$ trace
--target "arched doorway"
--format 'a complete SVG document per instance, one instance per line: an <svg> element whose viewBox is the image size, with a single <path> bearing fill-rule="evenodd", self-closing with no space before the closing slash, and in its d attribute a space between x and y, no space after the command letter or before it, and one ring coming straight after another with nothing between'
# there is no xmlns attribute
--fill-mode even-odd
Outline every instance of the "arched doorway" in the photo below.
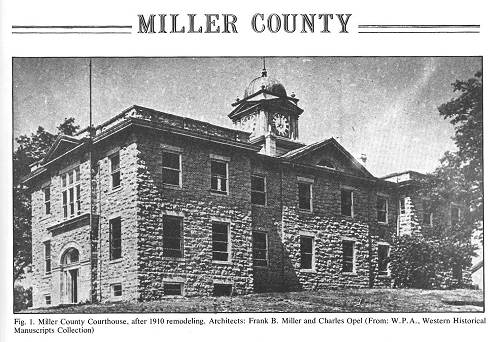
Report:
<svg viewBox="0 0 500 342"><path fill-rule="evenodd" d="M73 247L69 247L64 253L61 259L62 276L61 289L61 297L63 303L78 303L78 291L79 283L78 279L79 273L79 253L77 249Z"/></svg>

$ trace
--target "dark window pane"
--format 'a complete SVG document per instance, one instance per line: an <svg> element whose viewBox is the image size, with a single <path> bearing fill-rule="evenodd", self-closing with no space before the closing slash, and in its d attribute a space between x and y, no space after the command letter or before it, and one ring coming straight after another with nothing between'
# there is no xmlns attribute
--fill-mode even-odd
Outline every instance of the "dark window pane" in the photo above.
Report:
<svg viewBox="0 0 500 342"><path fill-rule="evenodd" d="M232 285L230 284L214 284L214 290L213 295L216 296L230 296L232 293Z"/></svg>
<svg viewBox="0 0 500 342"><path fill-rule="evenodd" d="M382 197L378 197L377 200L377 221L380 222L387 222L387 199Z"/></svg>
<svg viewBox="0 0 500 342"><path fill-rule="evenodd" d="M226 163L224 162L220 162L212 160L211 163L211 173L213 176L216 175L221 176L224 178L226 178L227 174L226 173Z"/></svg>
<svg viewBox="0 0 500 342"><path fill-rule="evenodd" d="M255 191L264 192L265 190L265 179L264 177L256 176L252 176L251 179L251 190Z"/></svg>
<svg viewBox="0 0 500 342"><path fill-rule="evenodd" d="M310 210L311 208L310 201L311 203L311 184L303 183L298 183L299 201L299 208L302 209Z"/></svg>
<svg viewBox="0 0 500 342"><path fill-rule="evenodd" d="M164 283L164 295L182 295L182 284L180 283Z"/></svg>
<svg viewBox="0 0 500 342"><path fill-rule="evenodd" d="M112 286L113 292L113 296L117 297L118 296L122 296L122 286L121 284L117 284Z"/></svg>
<svg viewBox="0 0 500 342"><path fill-rule="evenodd" d="M168 257L182 257L183 251L182 221L182 218L169 216L163 216L163 237L164 255Z"/></svg>
<svg viewBox="0 0 500 342"><path fill-rule="evenodd" d="M405 201L406 203L405 198L401 198L400 201L400 214L405 214L405 206L406 204L405 205Z"/></svg>
<svg viewBox="0 0 500 342"><path fill-rule="evenodd" d="M341 190L341 214L347 216L352 216L352 191L348 190Z"/></svg>
<svg viewBox="0 0 500 342"><path fill-rule="evenodd" d="M345 272L353 272L354 247L354 242L352 241L344 241L342 242L343 254L343 264L342 271Z"/></svg>
<svg viewBox="0 0 500 342"><path fill-rule="evenodd" d="M162 179L163 183L173 185L179 185L179 178L180 172L175 170L167 169L163 168L162 171Z"/></svg>
<svg viewBox="0 0 500 342"><path fill-rule="evenodd" d="M312 255L310 254L301 254L301 268L304 269L311 269L312 267Z"/></svg>
<svg viewBox="0 0 500 342"><path fill-rule="evenodd" d="M383 274L387 274L388 270L389 256L389 246L385 245L379 245L378 248L378 261L379 273Z"/></svg>
<svg viewBox="0 0 500 342"><path fill-rule="evenodd" d="M119 186L121 182L120 176L120 172L119 171L112 173L112 187L114 188Z"/></svg>
<svg viewBox="0 0 500 342"><path fill-rule="evenodd" d="M110 158L111 160L111 171L112 173L120 169L120 159L118 153Z"/></svg>
<svg viewBox="0 0 500 342"><path fill-rule="evenodd" d="M267 234L262 232L252 232L253 248L253 260L255 266L267 266Z"/></svg>
<svg viewBox="0 0 500 342"><path fill-rule="evenodd" d="M111 260L121 258L121 218L117 218L110 220L110 258Z"/></svg>
<svg viewBox="0 0 500 342"><path fill-rule="evenodd" d="M220 252L215 252L214 250L213 255L213 260L222 261L228 261L228 253Z"/></svg>
<svg viewBox="0 0 500 342"><path fill-rule="evenodd" d="M251 202L252 204L265 205L266 203L266 197L265 193L257 192L251 192Z"/></svg>
<svg viewBox="0 0 500 342"><path fill-rule="evenodd" d="M302 269L312 269L313 244L313 239L312 237L304 236L300 236L300 264Z"/></svg>
<svg viewBox="0 0 500 342"><path fill-rule="evenodd" d="M163 152L162 157L162 166L165 167L173 169L180 170L180 155L175 153L165 152Z"/></svg>

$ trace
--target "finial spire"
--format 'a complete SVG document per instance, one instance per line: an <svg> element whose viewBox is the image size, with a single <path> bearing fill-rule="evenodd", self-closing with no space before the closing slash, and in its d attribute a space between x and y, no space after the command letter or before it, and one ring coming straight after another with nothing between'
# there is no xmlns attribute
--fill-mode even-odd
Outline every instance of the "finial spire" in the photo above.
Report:
<svg viewBox="0 0 500 342"><path fill-rule="evenodd" d="M265 64L265 57L263 57L263 64L262 77L267 77L267 72Z"/></svg>

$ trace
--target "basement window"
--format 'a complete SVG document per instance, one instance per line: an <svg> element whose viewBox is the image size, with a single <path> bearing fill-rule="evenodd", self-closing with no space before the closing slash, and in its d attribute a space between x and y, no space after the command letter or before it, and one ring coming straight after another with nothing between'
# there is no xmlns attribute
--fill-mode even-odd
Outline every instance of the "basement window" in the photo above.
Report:
<svg viewBox="0 0 500 342"><path fill-rule="evenodd" d="M232 285L230 284L224 284L214 283L213 288L213 295L216 296L231 296L232 294Z"/></svg>
<svg viewBox="0 0 500 342"><path fill-rule="evenodd" d="M183 283L177 282L164 282L163 285L163 295L166 296L182 296L183 294Z"/></svg>
<svg viewBox="0 0 500 342"><path fill-rule="evenodd" d="M116 283L118 284L112 284L111 287L112 297L121 297L122 295L122 284L120 283Z"/></svg>
<svg viewBox="0 0 500 342"><path fill-rule="evenodd" d="M45 295L45 304L47 305L51 305L51 295Z"/></svg>

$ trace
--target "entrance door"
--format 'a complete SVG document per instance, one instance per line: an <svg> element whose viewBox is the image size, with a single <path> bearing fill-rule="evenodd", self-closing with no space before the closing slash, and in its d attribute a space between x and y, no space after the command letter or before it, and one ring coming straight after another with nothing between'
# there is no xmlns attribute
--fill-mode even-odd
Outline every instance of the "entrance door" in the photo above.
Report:
<svg viewBox="0 0 500 342"><path fill-rule="evenodd" d="M78 294L77 296L78 290L78 269L74 269L69 271L70 277L70 284L71 282L70 289L70 294L69 292L70 298L70 303L77 303L78 301Z"/></svg>
<svg viewBox="0 0 500 342"><path fill-rule="evenodd" d="M63 303L78 303L78 288L79 280L78 282L79 268L79 252L74 248L69 248L63 255L61 263L63 270L62 276L61 297Z"/></svg>

